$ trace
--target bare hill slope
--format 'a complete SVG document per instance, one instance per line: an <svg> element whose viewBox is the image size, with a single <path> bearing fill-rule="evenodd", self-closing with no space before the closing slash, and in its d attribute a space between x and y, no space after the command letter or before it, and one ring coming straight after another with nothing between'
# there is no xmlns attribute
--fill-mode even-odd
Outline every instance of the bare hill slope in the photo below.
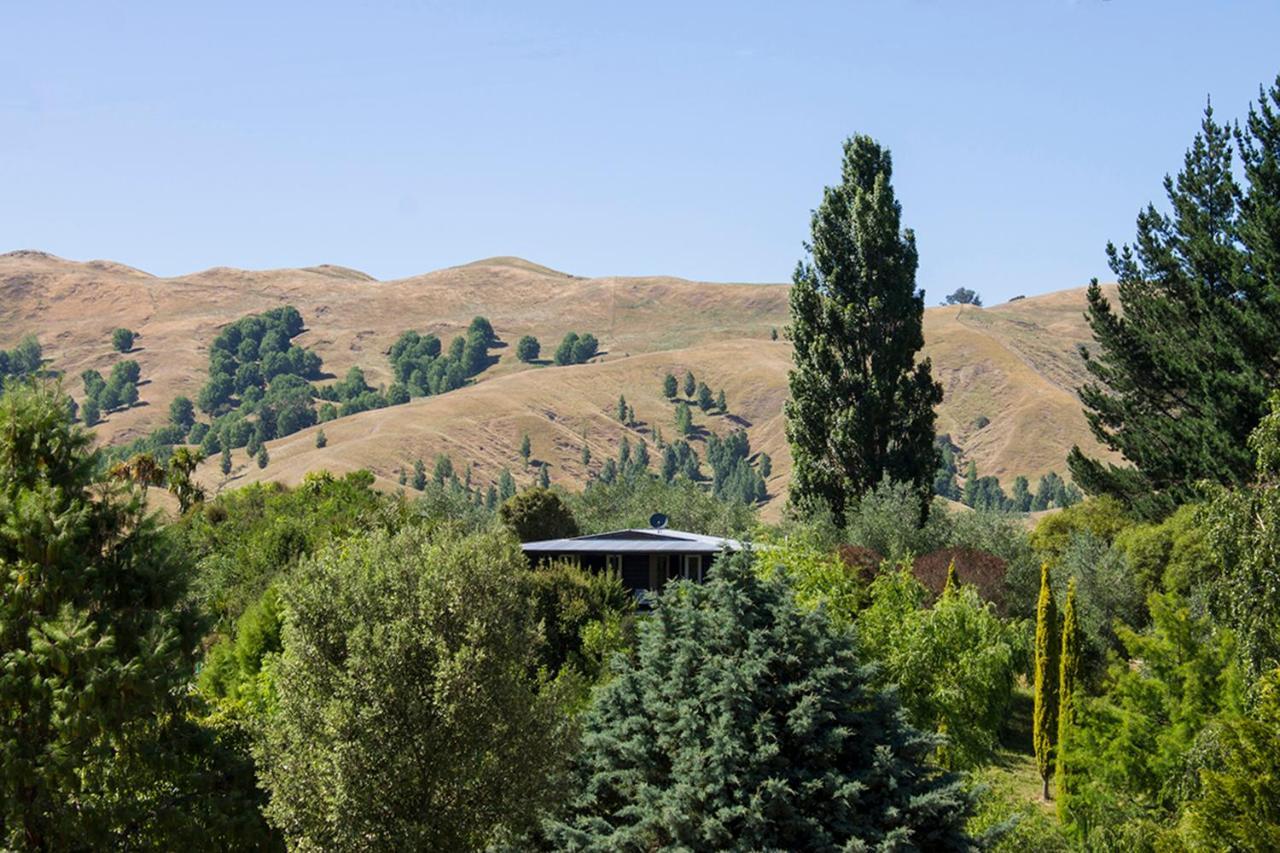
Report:
<svg viewBox="0 0 1280 853"><path fill-rule="evenodd" d="M246 314L285 304L296 305L308 325L298 342L319 352L328 372L339 375L358 364L374 385L390 380L386 351L406 328L452 337L477 314L487 316L506 346L474 385L443 395L324 424L328 445L314 448L314 428L270 443L271 465L262 472L237 453L233 485L265 477L295 483L307 470L369 468L390 485L399 467L444 451L460 466L473 462L478 482L487 482L506 465L525 481L517 450L522 433L531 434L535 457L549 463L552 480L579 487L587 474L580 460L584 434L596 469L627 431L611 417L618 394L625 394L642 423L630 435L651 440L654 424L673 437L672 404L660 396L661 377L688 369L728 396L729 416L697 416L698 425L718 433L745 426L753 446L775 459L769 493L783 497L790 469L782 418L791 348L769 334L787 323L787 285L696 283L674 278L580 278L516 258L494 258L395 281L378 281L360 271L334 266L258 271L221 268L165 279L110 261L71 262L37 251L0 255L0 346L12 346L24 333L38 334L53 367L66 372L68 390L80 396L79 372L92 367L106 373L121 356L110 349L110 331L121 325L140 332L133 354L142 367L141 406L111 415L98 429L101 441L116 442L139 436L166 421L169 400L180 393L194 397L204 381L208 346L220 327ZM1084 376L1077 345L1088 340L1082 290L1070 290L983 309L967 307L928 308L925 349L946 392L938 422L986 473L1008 482L1017 474L1065 473L1064 456L1073 443L1094 446L1072 390ZM528 366L515 359L513 343L524 333L538 336L547 355L567 331L591 332L601 340L602 355L592 364L569 367ZM216 489L223 478L208 465L202 475ZM775 515L782 503L774 498L765 512Z"/></svg>

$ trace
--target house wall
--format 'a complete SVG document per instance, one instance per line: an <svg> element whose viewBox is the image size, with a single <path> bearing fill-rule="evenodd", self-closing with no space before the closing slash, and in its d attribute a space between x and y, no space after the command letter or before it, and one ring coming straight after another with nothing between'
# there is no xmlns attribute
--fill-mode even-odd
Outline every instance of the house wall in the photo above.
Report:
<svg viewBox="0 0 1280 853"><path fill-rule="evenodd" d="M651 590L651 553L624 553L623 557L622 574L622 583L625 588L632 591L643 590ZM605 571L607 552L600 553L552 554L539 555L535 558L530 554L534 564L559 560L576 561L585 569L600 572ZM719 555L715 552L702 554L704 577ZM680 555L670 554L672 569L678 573L680 564ZM659 578L658 587L664 586L664 579Z"/></svg>

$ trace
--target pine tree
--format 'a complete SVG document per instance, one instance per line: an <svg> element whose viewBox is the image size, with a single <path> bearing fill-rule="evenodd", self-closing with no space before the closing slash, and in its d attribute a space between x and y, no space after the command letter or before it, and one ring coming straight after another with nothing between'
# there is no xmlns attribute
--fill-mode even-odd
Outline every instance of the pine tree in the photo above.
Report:
<svg viewBox="0 0 1280 853"><path fill-rule="evenodd" d="M974 507L977 505L979 498L979 478L977 472L975 460L970 460L966 469L965 482L962 494L962 503L967 506Z"/></svg>
<svg viewBox="0 0 1280 853"><path fill-rule="evenodd" d="M553 849L599 850L720 849L791 850L882 849L965 850L973 843L963 832L970 801L960 779L929 765L939 739L909 727L892 693L875 690L851 633L833 627L824 613L798 607L784 573L758 576L747 553L721 558L708 584L671 584L660 598L653 618L642 624L634 656L619 660L616 675L597 690L583 721L582 748L573 766L574 791L568 809L548 827Z"/></svg>
<svg viewBox="0 0 1280 853"><path fill-rule="evenodd" d="M584 467L589 466L592 458L590 449L588 445L584 443L582 447L581 456L581 462Z"/></svg>
<svg viewBox="0 0 1280 853"><path fill-rule="evenodd" d="M406 469L402 465L399 470L398 477L398 484L403 487L407 484L408 480L408 475Z"/></svg>
<svg viewBox="0 0 1280 853"><path fill-rule="evenodd" d="M498 486L499 500L504 502L516 494L516 488L513 476L507 468L503 468L499 475Z"/></svg>
<svg viewBox="0 0 1280 853"><path fill-rule="evenodd" d="M229 446L222 448L220 459L220 470L224 477L229 476L233 466L231 450Z"/></svg>
<svg viewBox="0 0 1280 853"><path fill-rule="evenodd" d="M1058 818L1066 823L1067 818L1064 807L1069 795L1069 780L1065 761L1061 759L1068 747L1072 728L1076 723L1073 704L1075 691L1080 682L1083 670L1082 647L1083 639L1076 612L1076 580L1073 576L1069 581L1063 612L1063 622L1059 662L1058 717L1056 750L1059 756L1055 773L1055 794L1058 799Z"/></svg>
<svg viewBox="0 0 1280 853"><path fill-rule="evenodd" d="M770 337L772 341L777 341L779 337L777 327L771 328Z"/></svg>
<svg viewBox="0 0 1280 853"><path fill-rule="evenodd" d="M691 371L686 371L683 380L683 389L685 397L692 398L697 388L697 384L694 376Z"/></svg>
<svg viewBox="0 0 1280 853"><path fill-rule="evenodd" d="M1041 586L1037 607L1034 668L1033 744L1039 773L1042 779L1044 800L1050 799L1049 780L1054 770L1053 739L1056 734L1058 705L1057 684L1060 677L1058 658L1060 647L1058 636L1058 618L1050 582L1050 570L1047 562L1042 565Z"/></svg>
<svg viewBox="0 0 1280 853"><path fill-rule="evenodd" d="M528 434L524 433L522 436L520 447L520 455L526 466L528 465L531 457L532 448L531 447L531 440Z"/></svg>
<svg viewBox="0 0 1280 853"><path fill-rule="evenodd" d="M315 447L321 449L327 446L327 438L323 429L317 431L315 438Z"/></svg>
<svg viewBox="0 0 1280 853"><path fill-rule="evenodd" d="M412 484L413 488L418 491L422 491L426 489L427 479L425 465L422 459L416 459L413 468Z"/></svg>
<svg viewBox="0 0 1280 853"><path fill-rule="evenodd" d="M663 393L666 398L674 398L678 391L678 385L676 377L672 374L668 373L664 378L663 383Z"/></svg>
<svg viewBox="0 0 1280 853"><path fill-rule="evenodd" d="M544 464L539 467L539 474L538 485L542 488L548 488L550 485L549 470L548 472L549 465Z"/></svg>
<svg viewBox="0 0 1280 853"><path fill-rule="evenodd" d="M687 436L692 432L693 428L691 411L686 402L682 401L677 404L675 411L675 425L677 433L682 436Z"/></svg>
<svg viewBox="0 0 1280 853"><path fill-rule="evenodd" d="M615 409L616 419L625 425L628 421L627 417L628 411L628 406L625 398L626 397L620 394Z"/></svg>
<svg viewBox="0 0 1280 853"><path fill-rule="evenodd" d="M727 413L727 401L724 389L720 389L716 397L715 404L715 408L722 414Z"/></svg>
<svg viewBox="0 0 1280 853"><path fill-rule="evenodd" d="M264 443L260 448L256 458L257 465L260 469L264 469L268 466L270 459L266 445Z"/></svg>
<svg viewBox="0 0 1280 853"><path fill-rule="evenodd" d="M798 505L819 504L841 519L849 505L886 478L913 484L924 513L927 508L938 457L934 442L934 407L942 400L942 387L932 380L930 360L916 358L923 345L923 293L915 287L917 256L913 232L901 228L901 211L890 184L892 171L890 153L868 137L855 136L845 142L841 184L828 188L812 219L812 243L806 246L813 261L797 264L790 296L795 365L790 374L791 399L786 403L787 431L794 463L791 497Z"/></svg>
<svg viewBox="0 0 1280 853"><path fill-rule="evenodd" d="M1072 479L1089 494L1110 494L1124 501L1143 517L1157 517L1193 497L1198 482L1207 480L1232 487L1248 480L1251 460L1244 440L1261 419L1267 394L1280 383L1280 279L1276 260L1280 255L1280 186L1275 163L1280 140L1280 80L1251 112L1236 141L1244 167L1245 187L1236 180L1231 131L1216 122L1209 107L1176 178L1164 179L1172 215L1161 214L1150 205L1138 215L1135 246L1107 247L1110 265L1118 281L1118 311L1096 282L1089 288L1087 316L1098 348L1085 354L1091 381L1079 390L1090 426L1101 443L1122 454L1131 466L1105 465L1074 447L1068 460Z"/></svg>
<svg viewBox="0 0 1280 853"><path fill-rule="evenodd" d="M697 390L697 403L700 409L704 411L709 411L714 404L714 399L711 391L709 387L706 383L699 383Z"/></svg>

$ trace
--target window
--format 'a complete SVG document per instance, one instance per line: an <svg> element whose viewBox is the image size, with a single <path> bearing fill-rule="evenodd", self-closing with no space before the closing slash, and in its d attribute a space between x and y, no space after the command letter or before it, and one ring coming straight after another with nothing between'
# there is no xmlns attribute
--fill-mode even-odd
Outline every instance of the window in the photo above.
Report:
<svg viewBox="0 0 1280 853"><path fill-rule="evenodd" d="M614 572L621 574L622 570L623 559L620 553L615 555L606 555L605 562L607 571Z"/></svg>
<svg viewBox="0 0 1280 853"><path fill-rule="evenodd" d="M682 576L688 579L700 582L702 581L702 555L686 555L683 560Z"/></svg>

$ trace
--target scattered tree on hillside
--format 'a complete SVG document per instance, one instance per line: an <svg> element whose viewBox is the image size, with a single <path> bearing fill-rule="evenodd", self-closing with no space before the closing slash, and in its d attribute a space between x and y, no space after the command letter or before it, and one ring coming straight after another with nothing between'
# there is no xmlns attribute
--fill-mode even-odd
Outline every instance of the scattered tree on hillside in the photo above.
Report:
<svg viewBox="0 0 1280 853"><path fill-rule="evenodd" d="M692 414L690 408L683 400L676 404L674 420L677 433L682 436L687 436L692 433L693 429Z"/></svg>
<svg viewBox="0 0 1280 853"><path fill-rule="evenodd" d="M114 349L121 353L128 353L133 347L134 341L136 333L126 328L116 328L112 334L112 342Z"/></svg>
<svg viewBox="0 0 1280 853"><path fill-rule="evenodd" d="M677 395L678 389L678 384L676 378L673 374L668 373L664 378L663 383L663 393L666 398L671 399Z"/></svg>
<svg viewBox="0 0 1280 853"><path fill-rule="evenodd" d="M550 487L549 466L544 463L539 468L538 486L541 488L546 489Z"/></svg>
<svg viewBox="0 0 1280 853"><path fill-rule="evenodd" d="M514 479L509 469L504 467L500 473L498 483L498 493L500 501L504 502L512 497L516 494L516 487Z"/></svg>
<svg viewBox="0 0 1280 853"><path fill-rule="evenodd" d="M921 849L959 850L970 844L962 829L970 806L961 781L929 767L938 740L908 727L892 695L874 690L850 633L833 628L824 614L799 609L782 573L760 579L747 553L722 559L708 584L677 583L661 596L655 617L642 625L634 658L618 658L618 673L597 692L583 722L582 749L573 766L573 799L566 813L550 827L551 845L559 849L658 849L676 845L693 849L869 849L908 843Z"/></svg>
<svg viewBox="0 0 1280 853"><path fill-rule="evenodd" d="M584 438L584 443L581 452L581 462L584 467L589 466L592 458L589 446L586 444Z"/></svg>
<svg viewBox="0 0 1280 853"><path fill-rule="evenodd" d="M531 335L524 335L518 341L516 347L516 353L517 357L521 362L530 363L538 359L540 352L540 345L538 339Z"/></svg>
<svg viewBox="0 0 1280 853"><path fill-rule="evenodd" d="M256 462L259 469L264 469L268 466L270 459L266 445L264 443L259 449L256 458Z"/></svg>
<svg viewBox="0 0 1280 853"><path fill-rule="evenodd" d="M923 294L914 284L917 261L914 234L900 227L901 212L890 183L892 171L890 153L867 136L855 136L845 142L841 184L827 188L812 221L811 261L798 264L790 297L795 367L790 373L791 399L786 403L787 431L794 461L791 497L797 503L825 506L839 519L852 502L886 477L913 484L926 511L938 459L934 444L934 407L942 400L942 387L932 380L930 359L916 360L923 343Z"/></svg>
<svg viewBox="0 0 1280 853"><path fill-rule="evenodd" d="M628 423L628 405L624 396L620 394L616 406L616 416L619 421L625 425Z"/></svg>
<svg viewBox="0 0 1280 853"><path fill-rule="evenodd" d="M317 431L315 438L315 447L322 450L327 444L327 438L323 429Z"/></svg>
<svg viewBox="0 0 1280 853"><path fill-rule="evenodd" d="M195 410L194 405L188 397L180 395L173 399L169 407L169 417L170 423L186 431L191 429L195 422Z"/></svg>
<svg viewBox="0 0 1280 853"><path fill-rule="evenodd" d="M1107 447L1124 455L1131 468L1102 463L1074 447L1068 460L1072 477L1088 494L1113 494L1147 517L1157 517L1193 497L1198 481L1207 480L1234 487L1248 481L1253 466L1245 441L1264 413L1267 394L1280 385L1280 233L1280 181L1276 165L1280 134L1280 81L1280 77L1234 134L1242 168L1235 169L1231 128L1217 123L1209 107L1177 177L1164 179L1171 216L1149 207L1138 215L1136 246L1108 247L1109 262L1118 280L1117 309L1095 281L1089 288L1087 316L1098 348L1084 353L1092 380L1079 390L1093 434Z"/></svg>
<svg viewBox="0 0 1280 853"><path fill-rule="evenodd" d="M772 327L770 333L770 337L772 341L777 341L779 337L778 331L776 327Z"/></svg>
<svg viewBox="0 0 1280 853"><path fill-rule="evenodd" d="M708 411L714 406L714 398L710 389L705 383L699 383L697 390L697 403L700 409L704 411Z"/></svg>
<svg viewBox="0 0 1280 853"><path fill-rule="evenodd" d="M943 305L972 305L978 307L982 307L982 301L980 295L974 291L964 287L960 287L945 298Z"/></svg>
<svg viewBox="0 0 1280 853"><path fill-rule="evenodd" d="M451 459L447 454L437 454L433 468L432 479L437 486L442 486L456 477L454 467Z"/></svg>
<svg viewBox="0 0 1280 853"><path fill-rule="evenodd" d="M220 456L220 470L224 478L229 476L233 467L232 456L230 447L223 447Z"/></svg>
<svg viewBox="0 0 1280 853"><path fill-rule="evenodd" d="M520 455L526 466L528 465L531 457L532 450L530 437L528 433L524 433L521 438L520 451Z"/></svg>
<svg viewBox="0 0 1280 853"><path fill-rule="evenodd" d="M728 410L727 407L727 401L725 393L722 388L718 393L715 400L715 408L722 414L726 414Z"/></svg>
<svg viewBox="0 0 1280 853"><path fill-rule="evenodd" d="M427 481L426 469L423 460L419 458L413 464L412 487L418 491L424 491L426 487Z"/></svg>
<svg viewBox="0 0 1280 853"><path fill-rule="evenodd" d="M686 371L683 381L683 389L685 397L692 398L697 388L697 384L694 376L691 371Z"/></svg>

